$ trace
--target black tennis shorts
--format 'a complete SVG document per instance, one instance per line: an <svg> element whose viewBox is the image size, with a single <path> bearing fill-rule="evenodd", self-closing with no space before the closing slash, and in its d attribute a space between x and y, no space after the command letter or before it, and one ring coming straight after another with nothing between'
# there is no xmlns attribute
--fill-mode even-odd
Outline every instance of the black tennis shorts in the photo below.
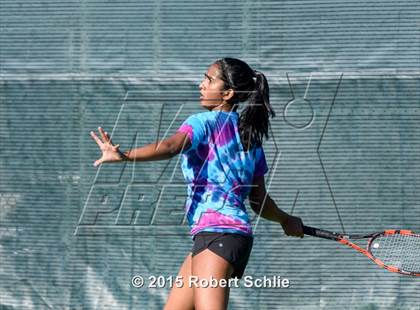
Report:
<svg viewBox="0 0 420 310"><path fill-rule="evenodd" d="M193 237L194 242L192 250L192 256L196 255L202 251L208 249L220 256L230 263L234 269L231 277L241 279L245 270L252 249L253 241L253 236L247 236L242 234L236 233L203 232L200 232Z"/></svg>

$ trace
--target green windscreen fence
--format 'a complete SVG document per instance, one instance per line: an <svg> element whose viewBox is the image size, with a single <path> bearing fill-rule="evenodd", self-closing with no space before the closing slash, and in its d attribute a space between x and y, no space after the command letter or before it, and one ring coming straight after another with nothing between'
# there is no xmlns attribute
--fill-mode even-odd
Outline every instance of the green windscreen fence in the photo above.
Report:
<svg viewBox="0 0 420 310"><path fill-rule="evenodd" d="M193 244L184 217L184 206L187 193L178 155L169 160L92 166L101 153L88 133L101 125L125 151L172 135L189 115L205 111L200 107L198 86L208 66L218 58L229 56L242 59L267 76L270 87L270 99L277 116L271 120L270 139L263 142L269 171L265 178L267 191L279 207L302 218L305 224L339 232L367 233L389 229L409 229L420 233L420 2L412 0L390 1L311 1L186 1L0 0L0 309L162 309L179 268ZM244 281L231 289L229 309L420 309L420 279L388 272L359 253L335 242L309 237L298 239L285 236L279 225L257 217L247 203L255 234L254 247L245 274L254 280L277 279L270 284L253 282L250 288ZM139 275L144 278L144 286L138 287ZM277 284L288 279L288 287Z"/></svg>

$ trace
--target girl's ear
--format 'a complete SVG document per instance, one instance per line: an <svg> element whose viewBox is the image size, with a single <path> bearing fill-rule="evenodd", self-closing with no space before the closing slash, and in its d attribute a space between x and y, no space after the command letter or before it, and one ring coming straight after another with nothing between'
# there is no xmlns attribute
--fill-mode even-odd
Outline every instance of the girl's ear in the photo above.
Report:
<svg viewBox="0 0 420 310"><path fill-rule="evenodd" d="M232 89L228 89L224 91L223 92L223 99L224 101L228 101L233 98L234 94L234 91Z"/></svg>

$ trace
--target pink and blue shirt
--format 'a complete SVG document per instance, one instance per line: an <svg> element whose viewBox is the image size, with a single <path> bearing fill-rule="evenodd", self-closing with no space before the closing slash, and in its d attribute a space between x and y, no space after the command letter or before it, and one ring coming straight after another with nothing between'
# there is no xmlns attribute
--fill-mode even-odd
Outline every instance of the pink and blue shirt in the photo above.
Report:
<svg viewBox="0 0 420 310"><path fill-rule="evenodd" d="M244 203L251 189L253 177L266 174L268 170L264 152L262 146L256 146L247 152L244 151L240 138L238 125L239 117L238 112L209 111L191 115L182 124L177 131L186 133L191 141L191 147L183 150L181 167L187 184L187 198L185 207L192 236L202 231L213 232L224 232L239 233L252 236L252 230L249 218Z"/></svg>

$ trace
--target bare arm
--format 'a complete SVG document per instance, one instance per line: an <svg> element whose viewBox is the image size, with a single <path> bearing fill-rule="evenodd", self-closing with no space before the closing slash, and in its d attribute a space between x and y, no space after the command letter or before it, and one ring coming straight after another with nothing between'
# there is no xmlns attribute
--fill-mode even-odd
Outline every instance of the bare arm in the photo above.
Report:
<svg viewBox="0 0 420 310"><path fill-rule="evenodd" d="M259 215L268 220L272 221L277 222L282 225L283 229L287 235L303 237L302 222L300 218L290 215L278 208L275 202L274 202L266 191L265 187L265 183L264 176L255 176L253 182L253 186L251 189L249 197L250 205L254 212Z"/></svg>
<svg viewBox="0 0 420 310"><path fill-rule="evenodd" d="M148 161L169 159L178 154L184 149L188 149L191 144L186 133L178 132L173 135L167 139L149 144L142 147L131 150L124 152L125 160L134 161Z"/></svg>
<svg viewBox="0 0 420 310"><path fill-rule="evenodd" d="M100 138L92 131L90 134L98 145L102 152L101 158L95 161L94 165L97 166L103 163L110 162L133 161L148 161L168 159L180 153L183 149L187 149L192 145L186 133L178 132L164 140L149 144L145 146L124 152L119 151L119 145L114 145L109 136L101 127L98 127L101 138Z"/></svg>

